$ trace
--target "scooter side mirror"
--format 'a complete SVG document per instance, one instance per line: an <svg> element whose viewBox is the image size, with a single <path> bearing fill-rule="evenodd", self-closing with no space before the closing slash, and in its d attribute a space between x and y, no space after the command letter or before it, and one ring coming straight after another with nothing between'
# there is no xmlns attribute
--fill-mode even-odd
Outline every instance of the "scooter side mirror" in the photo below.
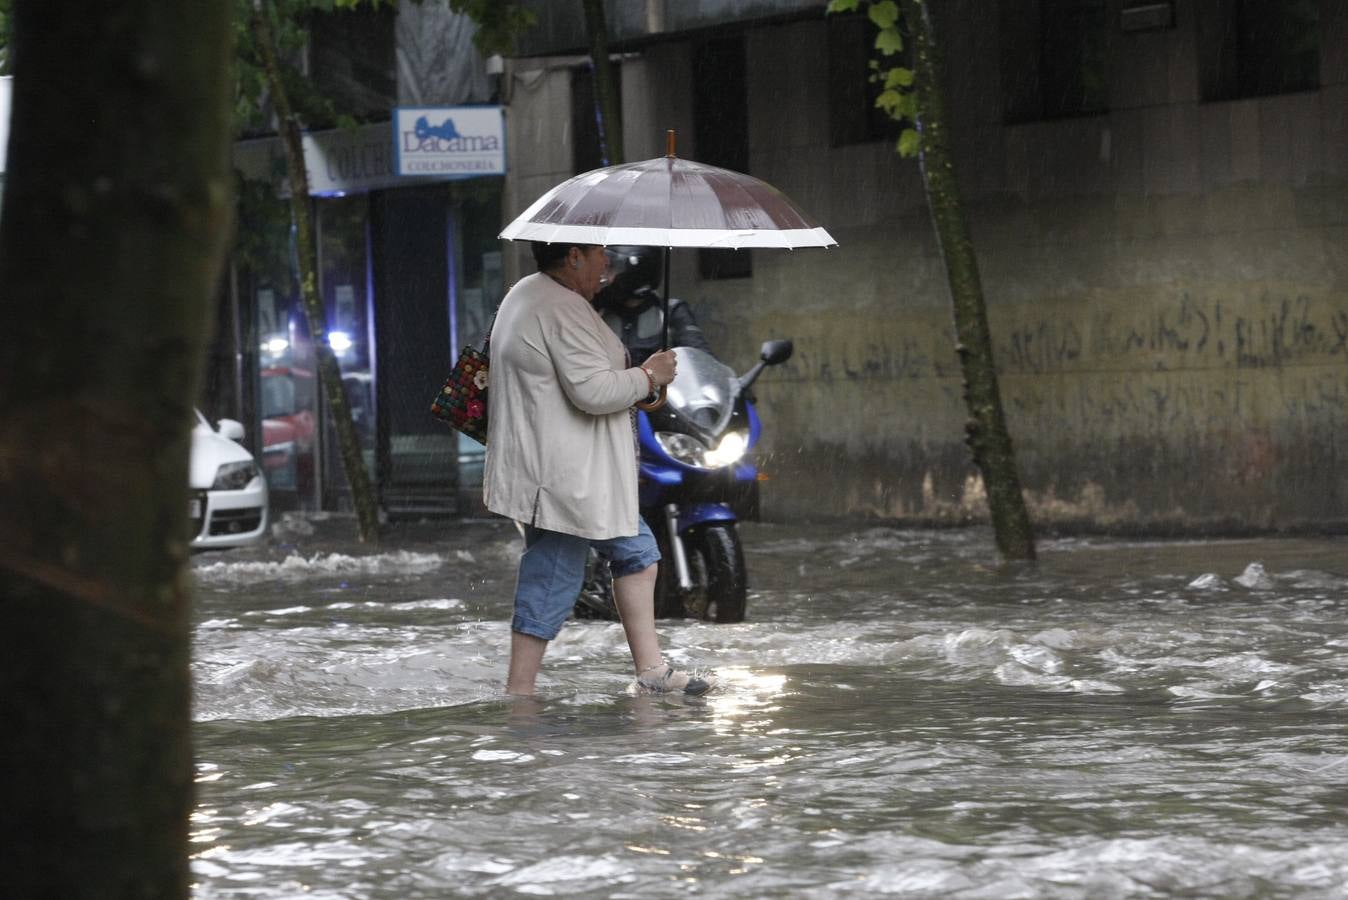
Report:
<svg viewBox="0 0 1348 900"><path fill-rule="evenodd" d="M761 349L761 360L769 365L775 365L783 363L792 357L793 349L793 342L787 339L765 341Z"/></svg>
<svg viewBox="0 0 1348 900"><path fill-rule="evenodd" d="M763 344L761 350L761 361L740 378L741 390L747 390L755 382L766 366L780 364L789 359L793 351L792 340L769 340Z"/></svg>

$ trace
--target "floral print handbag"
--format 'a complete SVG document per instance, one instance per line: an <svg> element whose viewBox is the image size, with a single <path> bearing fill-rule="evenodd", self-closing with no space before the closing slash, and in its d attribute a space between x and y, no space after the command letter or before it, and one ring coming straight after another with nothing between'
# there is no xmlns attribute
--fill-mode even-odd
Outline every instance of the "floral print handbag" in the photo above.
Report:
<svg viewBox="0 0 1348 900"><path fill-rule="evenodd" d="M490 325L481 350L470 344L463 349L450 375L432 402L431 413L453 428L484 445L487 441L488 419L488 381Z"/></svg>

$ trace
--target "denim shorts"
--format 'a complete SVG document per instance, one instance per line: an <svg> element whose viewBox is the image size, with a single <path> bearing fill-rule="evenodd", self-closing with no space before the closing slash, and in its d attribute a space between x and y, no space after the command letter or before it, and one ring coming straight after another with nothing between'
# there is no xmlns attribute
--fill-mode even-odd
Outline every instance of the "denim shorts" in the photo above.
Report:
<svg viewBox="0 0 1348 900"><path fill-rule="evenodd" d="M511 630L548 640L555 638L572 610L583 583L588 550L592 546L601 557L609 561L614 579L643 571L661 558L654 536L644 520L639 518L639 531L635 536L596 540L525 526L525 549L520 560Z"/></svg>

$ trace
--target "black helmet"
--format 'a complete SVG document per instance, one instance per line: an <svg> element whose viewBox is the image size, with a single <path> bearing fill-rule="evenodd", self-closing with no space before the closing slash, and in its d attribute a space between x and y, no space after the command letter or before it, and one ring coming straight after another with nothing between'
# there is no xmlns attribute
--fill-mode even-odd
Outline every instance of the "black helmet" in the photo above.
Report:
<svg viewBox="0 0 1348 900"><path fill-rule="evenodd" d="M662 272L662 257L657 247L617 245L604 248L612 268L608 285L603 289L603 293L616 298L624 298L644 289L659 291Z"/></svg>

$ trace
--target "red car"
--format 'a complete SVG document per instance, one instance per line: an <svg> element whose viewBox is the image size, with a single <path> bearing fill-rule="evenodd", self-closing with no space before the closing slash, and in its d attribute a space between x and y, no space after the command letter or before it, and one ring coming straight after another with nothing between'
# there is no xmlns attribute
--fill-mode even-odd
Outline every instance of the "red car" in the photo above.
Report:
<svg viewBox="0 0 1348 900"><path fill-rule="evenodd" d="M291 367L280 366L262 369L260 390L263 438L263 467L270 485L273 489L306 491L312 488L314 469L313 457L316 426L316 382L312 372Z"/></svg>

